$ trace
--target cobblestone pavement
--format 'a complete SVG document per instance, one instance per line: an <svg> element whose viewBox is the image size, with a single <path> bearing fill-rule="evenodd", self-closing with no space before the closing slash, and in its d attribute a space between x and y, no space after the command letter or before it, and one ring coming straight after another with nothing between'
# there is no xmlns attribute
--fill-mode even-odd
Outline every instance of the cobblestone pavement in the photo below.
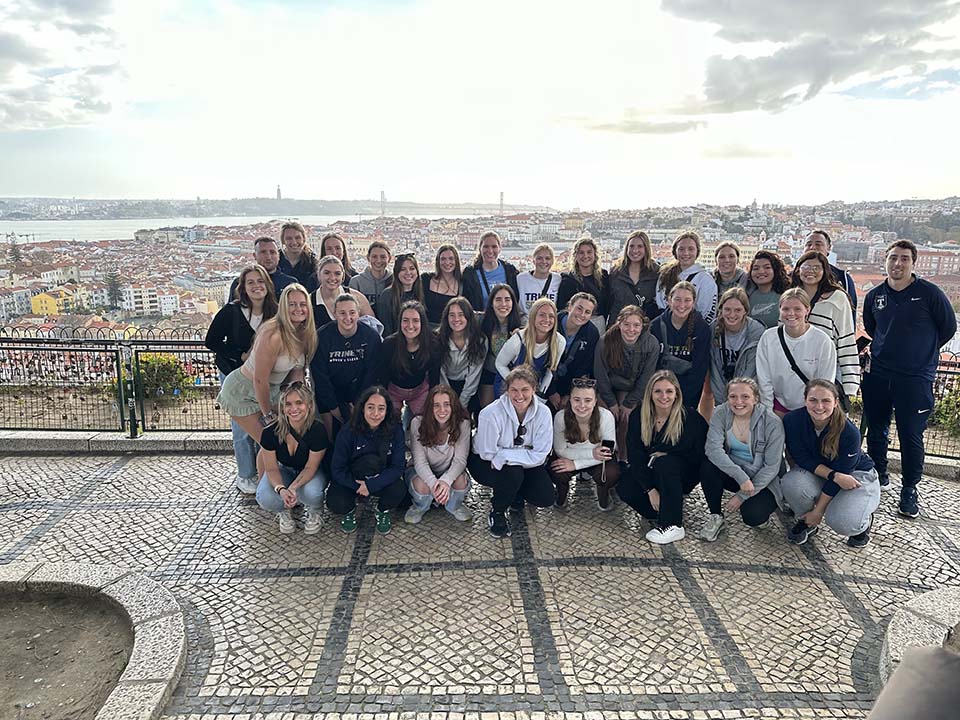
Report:
<svg viewBox="0 0 960 720"><path fill-rule="evenodd" d="M358 532L346 537L332 517L317 536L279 535L275 520L231 487L233 460L224 456L86 457L0 457L0 560L79 560L114 563L138 569L164 584L178 597L188 617L189 653L185 673L165 714L179 720L303 720L317 716L347 720L604 720L646 718L865 718L877 691L877 667L883 631L893 612L916 594L960 581L960 485L928 479L922 485L924 516L912 522L895 518L895 492L885 493L868 548L853 551L827 528L803 547L785 543L783 519L775 517L767 529L749 530L733 517L718 543L706 544L694 538L707 510L698 489L686 501L687 540L660 549L643 539L647 525L621 503L610 514L597 511L592 487L574 487L568 511L538 510L512 516L513 537L500 542L485 530L486 489L467 498L477 515L471 526L435 509L417 526L406 526L398 515L390 535L378 536L367 508L361 508Z"/></svg>

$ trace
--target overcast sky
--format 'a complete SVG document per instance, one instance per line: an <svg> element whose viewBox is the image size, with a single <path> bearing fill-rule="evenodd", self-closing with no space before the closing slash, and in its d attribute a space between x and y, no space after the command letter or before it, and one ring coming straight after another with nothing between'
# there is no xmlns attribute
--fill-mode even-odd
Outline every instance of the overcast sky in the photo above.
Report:
<svg viewBox="0 0 960 720"><path fill-rule="evenodd" d="M672 0L533 1L381 0L202 0L112 3L108 0L0 0L0 195L103 197L271 197L279 183L286 197L335 199L376 198L382 188L391 200L496 202L502 190L509 202L598 209L698 203L804 202L946 196L960 193L960 0Z"/></svg>

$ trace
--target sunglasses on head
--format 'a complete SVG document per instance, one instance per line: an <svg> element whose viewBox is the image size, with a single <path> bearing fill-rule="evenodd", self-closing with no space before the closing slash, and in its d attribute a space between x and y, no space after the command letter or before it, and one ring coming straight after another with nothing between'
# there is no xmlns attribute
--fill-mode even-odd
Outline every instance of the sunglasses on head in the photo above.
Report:
<svg viewBox="0 0 960 720"><path fill-rule="evenodd" d="M572 388L595 388L597 383L598 382L594 379L586 377L580 377L572 380Z"/></svg>

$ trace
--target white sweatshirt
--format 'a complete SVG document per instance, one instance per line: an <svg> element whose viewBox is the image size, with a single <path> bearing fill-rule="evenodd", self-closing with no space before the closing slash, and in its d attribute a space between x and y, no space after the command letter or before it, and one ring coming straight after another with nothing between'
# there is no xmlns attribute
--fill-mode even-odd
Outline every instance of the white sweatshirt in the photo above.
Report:
<svg viewBox="0 0 960 720"><path fill-rule="evenodd" d="M696 290L696 307L707 324L711 323L715 317L717 298L717 286L711 272L706 271L700 263L695 263L679 274L679 281L686 280L692 282ZM662 309L667 308L667 298L658 281L656 297L656 304Z"/></svg>
<svg viewBox="0 0 960 720"><path fill-rule="evenodd" d="M593 457L593 450L600 445L592 443L588 440L577 443L569 443L565 437L565 411L561 410L554 416L554 451L559 457L572 460L576 470L582 470L601 464ZM601 440L616 441L615 419L610 411L605 408L599 407Z"/></svg>
<svg viewBox="0 0 960 720"><path fill-rule="evenodd" d="M774 397L786 408L793 410L804 406L804 383L792 369L782 348L778 335L778 328L769 328L762 334L757 348L756 361L757 377L763 404L772 409ZM784 331L785 342L798 367L808 379L820 378L833 381L836 375L837 363L836 347L833 341L820 329L811 325L801 337L794 338Z"/></svg>
<svg viewBox="0 0 960 720"><path fill-rule="evenodd" d="M536 395L525 415L523 422L525 429L520 446L515 445L520 422L508 395L504 394L500 398L483 409L479 414L477 430L473 442L474 452L498 470L507 464L530 468L542 466L552 449L552 420L549 409Z"/></svg>
<svg viewBox="0 0 960 720"><path fill-rule="evenodd" d="M525 326L529 308L540 297L547 280L534 278L532 272L528 271L517 274L518 306ZM559 273L551 272L549 285L545 296L556 303L561 277Z"/></svg>
<svg viewBox="0 0 960 720"><path fill-rule="evenodd" d="M523 344L522 337L524 332L520 331L513 334L502 347L496 358L496 369L502 379L510 372L511 365L517 361ZM538 393L545 393L553 378L553 371L546 367L540 379ZM549 343L539 343L534 346L533 359L539 358L549 351ZM565 337L559 331L557 335L558 347L558 360L562 356L566 343Z"/></svg>

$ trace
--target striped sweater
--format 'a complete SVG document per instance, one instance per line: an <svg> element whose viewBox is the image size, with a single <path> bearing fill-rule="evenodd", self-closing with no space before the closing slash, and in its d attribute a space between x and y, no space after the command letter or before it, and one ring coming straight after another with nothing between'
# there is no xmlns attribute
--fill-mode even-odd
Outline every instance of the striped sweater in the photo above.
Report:
<svg viewBox="0 0 960 720"><path fill-rule="evenodd" d="M840 381L848 397L856 397L860 384L860 368L851 305L846 292L834 291L829 297L821 298L813 308L809 317L809 322L825 332L834 342L837 352L837 374L836 379Z"/></svg>

